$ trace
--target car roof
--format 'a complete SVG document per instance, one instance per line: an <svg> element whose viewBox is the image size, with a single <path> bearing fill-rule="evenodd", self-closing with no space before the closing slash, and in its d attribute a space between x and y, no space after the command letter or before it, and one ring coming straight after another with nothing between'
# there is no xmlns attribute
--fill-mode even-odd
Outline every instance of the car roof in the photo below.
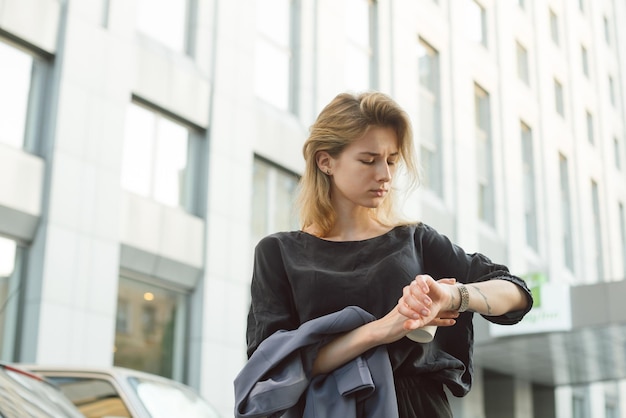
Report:
<svg viewBox="0 0 626 418"><path fill-rule="evenodd" d="M66 365L36 364L20 364L24 369L43 374L49 373L72 374L84 373L105 375L110 377L117 381L124 381L128 378L136 378L171 385L175 385L191 389L188 385L176 380L158 375L137 370L118 366L86 366Z"/></svg>

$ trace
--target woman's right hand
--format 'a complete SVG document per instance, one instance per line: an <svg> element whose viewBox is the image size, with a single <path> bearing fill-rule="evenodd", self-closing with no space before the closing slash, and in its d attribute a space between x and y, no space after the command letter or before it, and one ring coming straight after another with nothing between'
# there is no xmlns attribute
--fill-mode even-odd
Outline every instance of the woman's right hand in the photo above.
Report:
<svg viewBox="0 0 626 418"><path fill-rule="evenodd" d="M395 307L387 314L382 318L376 321L377 340L382 344L390 343L400 339L413 330L427 325L446 326L453 326L456 322L455 320L458 316L458 312L442 310L440 303L427 303L428 309L416 317L415 312L407 308L406 296L409 292L405 291ZM456 281L453 279L441 279L436 282L441 285L454 285ZM408 312L413 314L412 318L407 316L403 312ZM406 290L412 285L407 285Z"/></svg>

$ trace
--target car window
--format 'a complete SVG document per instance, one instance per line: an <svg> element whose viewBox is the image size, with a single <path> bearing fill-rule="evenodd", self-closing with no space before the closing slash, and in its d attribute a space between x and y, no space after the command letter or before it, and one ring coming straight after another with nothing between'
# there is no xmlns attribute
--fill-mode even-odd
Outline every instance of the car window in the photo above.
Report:
<svg viewBox="0 0 626 418"><path fill-rule="evenodd" d="M170 418L176 416L191 418L220 418L215 410L204 400L190 389L180 385L172 384L133 377L128 379L143 404L153 418Z"/></svg>
<svg viewBox="0 0 626 418"><path fill-rule="evenodd" d="M14 402L19 402L19 408L13 412L20 414L16 411L22 410L27 413L32 417L51 417L58 418L79 417L81 416L69 400L54 386L44 381L36 379L25 374L6 369L2 369L7 373L2 375L11 380L3 379L4 383L0 382L1 387L0 392L7 392L0 395L3 400L2 405L7 408L9 401L9 394ZM5 414L10 417L9 411L2 411L0 415Z"/></svg>
<svg viewBox="0 0 626 418"><path fill-rule="evenodd" d="M75 377L53 376L47 375L48 380L53 381L87 418L116 417L120 417L130 418L131 415L123 400L112 383L104 379L88 377Z"/></svg>

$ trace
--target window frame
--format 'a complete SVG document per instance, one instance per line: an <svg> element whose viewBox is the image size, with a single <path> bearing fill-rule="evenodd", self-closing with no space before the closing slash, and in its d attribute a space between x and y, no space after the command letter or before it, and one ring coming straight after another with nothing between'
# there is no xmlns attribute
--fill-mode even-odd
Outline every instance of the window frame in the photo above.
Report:
<svg viewBox="0 0 626 418"><path fill-rule="evenodd" d="M51 73L51 62L53 55L6 33L0 31L0 43L14 49L27 56L31 59L30 72L30 78L26 102L23 131L23 135L18 148L30 153L41 156L44 156L44 148L43 127L46 120L46 114L45 110L49 96L49 88ZM0 142L9 146L15 146L6 142Z"/></svg>
<svg viewBox="0 0 626 418"><path fill-rule="evenodd" d="M153 123L157 124L162 120L172 123L187 130L186 139L187 143L185 172L183 181L180 185L178 204L172 207L178 207L195 216L203 217L206 201L206 177L207 173L205 157L206 153L206 142L204 129L134 94L128 106L135 106L150 113L155 118ZM148 195L124 188L124 166L122 166L121 180L123 189L150 199L167 206L173 206L156 198L154 193L155 183L154 173L157 168L154 154L152 157L150 167L150 183ZM157 131L148 139L153 146L157 145L159 135ZM124 143L127 133L125 132ZM124 156L122 164L124 164Z"/></svg>
<svg viewBox="0 0 626 418"><path fill-rule="evenodd" d="M191 347L189 336L191 331L192 297L194 289L187 288L167 280L151 277L125 269L120 269L118 276L118 281L126 280L151 289L156 289L174 294L178 301L182 301L182 306L177 305L175 313L174 330L172 334L172 346L171 361L168 365L171 369L171 374L162 374L152 370L140 369L147 372L167 377L174 380L185 382L188 377L189 357ZM137 327L130 326L132 332L145 337L143 326L143 304L136 305L137 311L133 313L132 302L129 302L131 311L129 317L134 319L137 323ZM113 366L129 367L116 361L117 349L113 357ZM117 346L118 333L116 328L113 343ZM116 315L117 313L117 301L120 297L119 289L123 286L118 285L118 292L116 302ZM153 342L153 335L149 338ZM125 293L126 300L129 294ZM129 336L128 332L124 335Z"/></svg>
<svg viewBox="0 0 626 418"><path fill-rule="evenodd" d="M430 103L433 110L433 120L428 122L433 128L430 136L423 131L424 122L422 118L423 112L418 112L418 119L420 130L419 140L420 152L424 174L423 185L437 196L444 199L443 158L442 117L441 90L441 79L440 52L421 36L418 39L418 90L417 94L421 109L424 103ZM429 68L431 69L430 78L433 85L428 85L423 82L421 60L428 56Z"/></svg>

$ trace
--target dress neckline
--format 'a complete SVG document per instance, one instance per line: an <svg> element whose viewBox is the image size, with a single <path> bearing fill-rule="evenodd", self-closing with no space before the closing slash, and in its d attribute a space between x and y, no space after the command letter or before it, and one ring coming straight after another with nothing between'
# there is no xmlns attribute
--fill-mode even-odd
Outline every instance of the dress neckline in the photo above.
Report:
<svg viewBox="0 0 626 418"><path fill-rule="evenodd" d="M300 234L309 237L311 239L326 243L336 244L359 243L364 243L379 239L388 236L396 230L401 227L406 225L396 225L387 231L379 235L374 236L367 238L359 240L331 240L316 236L310 233L300 230L296 231Z"/></svg>

